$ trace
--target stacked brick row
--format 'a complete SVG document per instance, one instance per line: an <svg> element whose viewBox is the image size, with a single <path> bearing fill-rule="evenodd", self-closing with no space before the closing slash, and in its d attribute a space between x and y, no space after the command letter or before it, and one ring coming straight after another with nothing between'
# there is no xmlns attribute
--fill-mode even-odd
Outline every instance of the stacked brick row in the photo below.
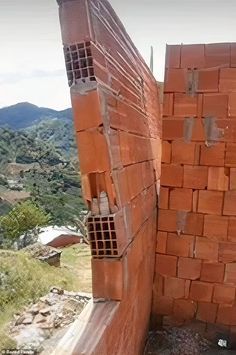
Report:
<svg viewBox="0 0 236 355"><path fill-rule="evenodd" d="M163 125L161 188L159 206L159 230L157 239L156 272L154 284L154 294L153 313L163 316L163 321L167 323L174 319L182 322L195 318L201 321L225 326L233 332L236 325L236 305L235 301L236 279L236 44L220 44L167 46L165 82L164 87Z"/></svg>
<svg viewBox="0 0 236 355"><path fill-rule="evenodd" d="M93 294L95 298L119 301L120 303L115 319L110 319L110 324L105 326L97 340L98 350L91 353L101 355L99 349L103 349L102 354L138 354L142 352L150 316L155 258L155 247L157 228L156 212L157 202L157 186L160 180L161 154L161 118L158 97L158 91L155 80L108 2L104 0L74 0L72 1L60 1L60 14L66 65L71 95L79 153L84 198L91 213L88 222L88 228L92 252ZM89 347L81 350L79 343L76 348L78 354L82 353L91 354L90 341L83 341ZM107 196L108 203L104 202L104 196ZM101 193L104 203L101 207ZM88 332L88 340L92 334Z"/></svg>

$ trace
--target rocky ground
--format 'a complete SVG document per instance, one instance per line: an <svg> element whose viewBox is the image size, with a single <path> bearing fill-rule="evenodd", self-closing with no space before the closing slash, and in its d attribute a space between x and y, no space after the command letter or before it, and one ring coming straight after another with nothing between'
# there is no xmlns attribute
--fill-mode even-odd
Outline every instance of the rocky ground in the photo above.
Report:
<svg viewBox="0 0 236 355"><path fill-rule="evenodd" d="M171 328L167 328L160 331L150 332L148 340L146 346L145 350L144 355L236 355L236 350L230 350L226 348L221 348L213 344L207 340L199 334L187 328L181 328L173 327Z"/></svg>
<svg viewBox="0 0 236 355"><path fill-rule="evenodd" d="M70 324L76 319L90 299L92 295L84 293L69 292L59 288L53 287L48 295L40 298L39 302L28 307L25 310L22 314L16 314L14 321L11 323L9 335L16 341L18 349L32 349L35 354L40 354L49 355L52 347L53 348L55 341L57 342L65 332Z"/></svg>

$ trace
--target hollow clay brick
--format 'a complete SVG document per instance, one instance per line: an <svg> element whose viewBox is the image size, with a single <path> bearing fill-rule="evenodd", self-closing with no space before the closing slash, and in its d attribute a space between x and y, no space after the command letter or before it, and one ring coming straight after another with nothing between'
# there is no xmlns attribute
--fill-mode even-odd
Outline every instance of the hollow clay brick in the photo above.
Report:
<svg viewBox="0 0 236 355"><path fill-rule="evenodd" d="M219 283L223 282L224 276L224 264L220 263L208 263L204 262L202 263L201 276L201 281L206 281L214 283Z"/></svg>
<svg viewBox="0 0 236 355"><path fill-rule="evenodd" d="M185 320L190 320L194 318L197 308L197 303L191 300L179 299L174 300L173 316L178 319Z"/></svg>
<svg viewBox="0 0 236 355"><path fill-rule="evenodd" d="M230 168L230 190L236 190L236 168Z"/></svg>
<svg viewBox="0 0 236 355"><path fill-rule="evenodd" d="M93 296L96 298L103 298L111 300L121 300L123 293L123 268L122 261L118 260L93 259L92 259L92 269L93 277L92 281L93 287Z"/></svg>
<svg viewBox="0 0 236 355"><path fill-rule="evenodd" d="M199 146L196 144L192 142L186 143L188 142L180 141L173 141L172 144L172 163L185 164L194 165L199 163L199 157L200 153Z"/></svg>
<svg viewBox="0 0 236 355"><path fill-rule="evenodd" d="M165 62L166 68L179 68L180 66L180 62L181 46L179 45L166 45L166 60Z"/></svg>
<svg viewBox="0 0 236 355"><path fill-rule="evenodd" d="M170 163L171 159L171 143L170 143L167 141L162 141L162 163Z"/></svg>
<svg viewBox="0 0 236 355"><path fill-rule="evenodd" d="M215 322L218 308L217 304L215 304L207 302L198 302L198 308L196 318L201 321L206 322L213 323Z"/></svg>
<svg viewBox="0 0 236 355"><path fill-rule="evenodd" d="M236 218L232 217L230 217L229 220L228 236L228 240L234 242L236 242Z"/></svg>
<svg viewBox="0 0 236 355"><path fill-rule="evenodd" d="M178 93L177 92L174 96L174 111L173 115L177 117L193 117L197 116L197 97L195 96L190 96L186 94Z"/></svg>
<svg viewBox="0 0 236 355"><path fill-rule="evenodd" d="M216 215L221 215L222 213L223 199L223 192L217 191L212 191L200 190L199 193L198 212L211 214Z"/></svg>
<svg viewBox="0 0 236 355"><path fill-rule="evenodd" d="M236 244L228 242L229 243L223 242L225 243L221 242L223 243L219 243L219 261L223 262L224 263L236 262Z"/></svg>
<svg viewBox="0 0 236 355"><path fill-rule="evenodd" d="M202 237L198 237L196 238L195 251L195 256L196 258L205 260L209 261L214 262L218 261L218 258L219 246L217 242L210 241L207 239Z"/></svg>
<svg viewBox="0 0 236 355"><path fill-rule="evenodd" d="M80 131L85 130L91 128L95 128L103 123L103 119L101 114L100 107L99 95L97 91L91 91L83 95L72 93L71 100L72 100L72 104L74 115L75 130Z"/></svg>
<svg viewBox="0 0 236 355"><path fill-rule="evenodd" d="M192 189L180 188L172 188L174 189L170 189L170 197L169 208L171 209L185 211L191 211L192 209Z"/></svg>
<svg viewBox="0 0 236 355"><path fill-rule="evenodd" d="M166 93L165 95L164 93L163 108L163 116L167 116L165 117L171 116L173 115L174 99L174 94L170 93Z"/></svg>
<svg viewBox="0 0 236 355"><path fill-rule="evenodd" d="M225 191L224 203L223 214L226 215L232 216L236 216L236 191L227 191L226 193Z"/></svg>
<svg viewBox="0 0 236 355"><path fill-rule="evenodd" d="M176 69L168 68L170 69L166 69L165 75L164 88L164 92L180 92L185 93L187 88L187 71L184 69Z"/></svg>
<svg viewBox="0 0 236 355"><path fill-rule="evenodd" d="M178 277L186 279L195 280L199 279L200 278L201 268L201 260L197 259L181 257L179 258L178 267Z"/></svg>
<svg viewBox="0 0 236 355"><path fill-rule="evenodd" d="M208 189L210 190L227 191L229 188L229 178L227 170L223 167L209 167L208 176Z"/></svg>
<svg viewBox="0 0 236 355"><path fill-rule="evenodd" d="M236 68L221 68L220 71L220 83L219 87L221 92L227 92L236 91Z"/></svg>
<svg viewBox="0 0 236 355"><path fill-rule="evenodd" d="M110 160L109 155L108 148L105 136L97 130L89 131L78 132L77 135L78 147L80 156L83 157L80 161L80 169L83 174L94 172L102 172L110 170ZM90 158L93 157L93 159Z"/></svg>
<svg viewBox="0 0 236 355"><path fill-rule="evenodd" d="M225 158L225 144L223 143L219 143L215 145L214 146L208 147L204 145L201 146L200 161L200 165L213 166L220 166L220 167L224 166Z"/></svg>
<svg viewBox="0 0 236 355"><path fill-rule="evenodd" d="M225 277L224 281L226 284L230 284L235 285L236 283L236 263L228 263L227 265L226 263L225 270Z"/></svg>
<svg viewBox="0 0 236 355"><path fill-rule="evenodd" d="M203 94L198 94L197 97L197 118L202 119L203 107Z"/></svg>
<svg viewBox="0 0 236 355"><path fill-rule="evenodd" d="M179 165L175 165L171 164L171 165L166 164L162 164L161 177L161 185L166 186L178 187L182 187L183 183L183 167Z"/></svg>
<svg viewBox="0 0 236 355"><path fill-rule="evenodd" d="M160 188L159 203L159 208L164 209L168 209L169 205L169 188L163 187Z"/></svg>
<svg viewBox="0 0 236 355"><path fill-rule="evenodd" d="M168 315L172 314L173 310L173 298L166 296L160 296L155 298L154 307L153 311L158 314L163 315Z"/></svg>
<svg viewBox="0 0 236 355"><path fill-rule="evenodd" d="M227 217L212 215L205 215L204 220L204 236L205 236L213 240L215 240L222 241L227 240L228 224L228 219Z"/></svg>
<svg viewBox="0 0 236 355"><path fill-rule="evenodd" d="M226 94L204 94L203 105L203 116L205 117L209 117L224 118L228 116L228 95Z"/></svg>
<svg viewBox="0 0 236 355"><path fill-rule="evenodd" d="M229 96L228 113L229 117L236 117L236 92L231 92L230 94L229 92Z"/></svg>
<svg viewBox="0 0 236 355"><path fill-rule="evenodd" d="M178 236L177 234L173 234L169 233L168 235L167 242L167 254L177 256L181 256L186 257L193 256L194 241L194 237L192 236L182 235L184 236Z"/></svg>
<svg viewBox="0 0 236 355"><path fill-rule="evenodd" d="M205 48L204 44L191 44L189 45L182 45L181 48L181 68L192 68L190 69L198 68L202 68L205 66L205 62L204 49Z"/></svg>
<svg viewBox="0 0 236 355"><path fill-rule="evenodd" d="M177 257L173 256L158 254L157 253L156 260L156 272L164 276L176 276L177 262Z"/></svg>
<svg viewBox="0 0 236 355"><path fill-rule="evenodd" d="M158 226L159 230L163 231L172 232L176 232L177 228L177 216L176 211L169 210L165 210L159 209L158 216Z"/></svg>
<svg viewBox="0 0 236 355"><path fill-rule="evenodd" d="M215 285L214 289L213 298L213 302L221 304L229 304L233 305L235 301L235 287L228 286L224 285Z"/></svg>
<svg viewBox="0 0 236 355"><path fill-rule="evenodd" d="M184 298L185 294L185 280L177 278L171 277L166 277L164 283L164 295L167 296L171 297L175 299L179 299Z"/></svg>
<svg viewBox="0 0 236 355"><path fill-rule="evenodd" d="M204 189L207 187L208 179L208 168L203 166L191 166L185 165L184 168L184 181L183 186L187 188L198 189Z"/></svg>
<svg viewBox="0 0 236 355"><path fill-rule="evenodd" d="M206 68L211 68L219 66L229 66L230 64L230 44L228 43L213 43L211 44L206 44L205 47L205 62Z"/></svg>
<svg viewBox="0 0 236 355"><path fill-rule="evenodd" d="M226 147L225 166L226 165L228 167L236 167L236 143L228 143Z"/></svg>
<svg viewBox="0 0 236 355"><path fill-rule="evenodd" d="M204 282L196 281L192 281L190 291L190 297L192 300L206 302L211 302L212 298L213 290L213 284Z"/></svg>
<svg viewBox="0 0 236 355"><path fill-rule="evenodd" d="M187 213L183 232L186 234L196 235L196 234L200 236L203 232L203 215L198 213Z"/></svg>
<svg viewBox="0 0 236 355"><path fill-rule="evenodd" d="M167 232L163 232L159 231L157 234L157 241L156 252L161 254L165 254L166 252L167 236Z"/></svg>
<svg viewBox="0 0 236 355"><path fill-rule="evenodd" d="M206 68L208 69L203 69L198 71L198 82L197 91L200 92L218 92L219 88L219 69L211 69Z"/></svg>
<svg viewBox="0 0 236 355"><path fill-rule="evenodd" d="M162 135L164 140L170 140L179 139L183 139L184 137L184 120L182 119L178 119L176 118L175 120L171 119L167 119L163 118L162 125Z"/></svg>
<svg viewBox="0 0 236 355"><path fill-rule="evenodd" d="M126 172L128 180L128 187L131 199L137 196L143 190L144 186L142 178L142 169L141 164L132 164L126 168Z"/></svg>
<svg viewBox="0 0 236 355"><path fill-rule="evenodd" d="M235 326L236 324L236 307L233 307L229 305L219 305L218 313L216 322L222 324L226 325L230 325Z"/></svg>
<svg viewBox="0 0 236 355"><path fill-rule="evenodd" d="M205 142L205 135L204 126L202 120L196 119L194 119L194 124L192 134L192 141L196 141Z"/></svg>

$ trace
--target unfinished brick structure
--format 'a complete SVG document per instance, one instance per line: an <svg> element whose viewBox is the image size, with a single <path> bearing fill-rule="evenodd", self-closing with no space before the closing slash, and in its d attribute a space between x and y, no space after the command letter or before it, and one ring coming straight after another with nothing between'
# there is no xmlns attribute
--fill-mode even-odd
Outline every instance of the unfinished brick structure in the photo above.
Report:
<svg viewBox="0 0 236 355"><path fill-rule="evenodd" d="M154 78L127 34L123 26L106 0L71 0L59 1L62 32L66 66L71 95L79 153L84 198L91 212L88 221L88 231L91 243L92 257L93 289L94 298L102 300L93 304L87 317L87 325L83 333L61 344L56 353L91 354L107 355L116 354L137 355L142 353L150 318L155 257L155 249L157 229L157 190L160 184L161 152L161 118L158 89Z"/></svg>
<svg viewBox="0 0 236 355"><path fill-rule="evenodd" d="M162 164L158 228L157 233L157 197L160 185L161 141L161 114L158 87L154 79L107 0L58 0L66 66L71 96L79 154L84 198L91 212L88 221L88 231L91 244L94 303L89 305L56 350L54 354L135 355L142 354L151 314L154 323L180 324L196 318L209 334L216 334L218 330L234 335L236 323L235 291L236 283L236 95L236 44L222 44L167 46L164 92L162 145Z"/></svg>
<svg viewBox="0 0 236 355"><path fill-rule="evenodd" d="M153 313L164 316L164 323L168 324L176 320L181 322L195 318L201 321L218 325L225 325L224 331L235 333L236 319L235 290L236 282L236 137L236 44L222 44L167 46L163 117L163 142L161 184L159 219L159 230L157 240L156 274L154 284ZM212 325L206 329L213 329Z"/></svg>

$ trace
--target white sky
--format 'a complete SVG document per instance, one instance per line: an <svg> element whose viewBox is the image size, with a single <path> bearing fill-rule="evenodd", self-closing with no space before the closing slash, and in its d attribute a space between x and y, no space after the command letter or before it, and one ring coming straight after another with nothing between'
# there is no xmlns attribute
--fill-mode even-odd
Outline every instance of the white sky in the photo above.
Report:
<svg viewBox="0 0 236 355"><path fill-rule="evenodd" d="M58 8L56 0L0 0L0 107L7 106L18 102L27 101L40 106L58 109L63 109L70 106L69 90L65 73L58 16ZM117 12L134 42L146 61L149 62L150 46L154 46L154 74L158 80L163 80L163 74L165 51L165 43L185 43L231 42L236 41L236 27L235 23L236 7L236 0L109 0Z"/></svg>

